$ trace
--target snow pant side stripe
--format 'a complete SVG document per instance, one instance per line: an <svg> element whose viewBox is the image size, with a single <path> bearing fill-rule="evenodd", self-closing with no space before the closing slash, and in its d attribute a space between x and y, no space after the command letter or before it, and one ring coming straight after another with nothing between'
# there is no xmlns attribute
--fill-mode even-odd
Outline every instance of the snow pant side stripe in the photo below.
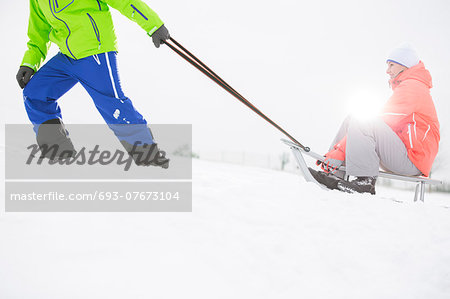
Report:
<svg viewBox="0 0 450 299"><path fill-rule="evenodd" d="M108 69L111 82L114 92L115 97L118 98L119 98L117 93L117 89L116 88L115 83L112 72L110 64L109 55L109 53L105 53L106 60Z"/></svg>
<svg viewBox="0 0 450 299"><path fill-rule="evenodd" d="M98 65L101 65L101 62L99 56L98 58L98 54L96 54L92 56L94 60L95 60Z"/></svg>

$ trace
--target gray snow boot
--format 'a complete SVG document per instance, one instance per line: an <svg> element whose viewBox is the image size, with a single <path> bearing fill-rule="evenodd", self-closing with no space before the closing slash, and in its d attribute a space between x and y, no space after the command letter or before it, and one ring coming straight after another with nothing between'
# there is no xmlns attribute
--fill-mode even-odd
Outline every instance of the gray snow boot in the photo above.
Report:
<svg viewBox="0 0 450 299"><path fill-rule="evenodd" d="M136 165L141 166L157 166L166 169L170 166L169 165L170 159L165 157L166 152L159 150L159 149L156 143L139 145L137 143L132 145L125 141L121 140L122 145L132 158L135 162Z"/></svg>
<svg viewBox="0 0 450 299"><path fill-rule="evenodd" d="M375 195L375 189L376 177L358 177L352 181L347 181L341 180L343 181L338 182L337 186L338 190L345 192L352 193L369 193L373 195Z"/></svg>
<svg viewBox="0 0 450 299"><path fill-rule="evenodd" d="M337 190L338 188L338 183L342 180L332 174L323 172L324 171L317 171L309 167L309 171L316 181L325 186L329 189L333 190Z"/></svg>
<svg viewBox="0 0 450 299"><path fill-rule="evenodd" d="M62 121L58 118L49 120L39 125L38 132L36 137L38 145L41 151L41 159L47 158L53 161L63 160L74 157L77 153L70 138L68 137L69 135Z"/></svg>

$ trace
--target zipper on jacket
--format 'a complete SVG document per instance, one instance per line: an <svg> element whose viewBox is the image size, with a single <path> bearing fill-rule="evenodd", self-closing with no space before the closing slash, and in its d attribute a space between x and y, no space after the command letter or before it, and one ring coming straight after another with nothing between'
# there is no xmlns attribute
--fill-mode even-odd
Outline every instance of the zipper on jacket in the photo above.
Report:
<svg viewBox="0 0 450 299"><path fill-rule="evenodd" d="M55 13L59 13L63 11L65 9L72 4L73 4L74 0L73 0L64 7L60 9L59 5L58 0L53 0L54 2L54 9L55 7L54 11Z"/></svg>
<svg viewBox="0 0 450 299"><path fill-rule="evenodd" d="M415 139L416 138L417 139L416 123L415 118L415 113L413 113L414 128Z"/></svg>
<svg viewBox="0 0 450 299"><path fill-rule="evenodd" d="M69 52L76 61L76 58L70 49L68 42L68 40L71 34L71 31L67 23L63 20L57 17L56 14L57 13L61 12L63 10L71 4L73 3L73 1L71 2L62 9L58 11L56 11L56 8L52 5L52 0L49 0L49 5L51 12L55 19L59 20L60 21L65 25L67 29L69 34L68 35L66 38L66 46ZM53 0L53 1L57 1L58 0Z"/></svg>
<svg viewBox="0 0 450 299"><path fill-rule="evenodd" d="M427 136L428 133L431 127L430 126L429 124L428 127L428 128L424 135L424 138L423 136L422 143L424 141Z"/></svg>
<svg viewBox="0 0 450 299"><path fill-rule="evenodd" d="M409 138L411 149L413 148L412 138L411 133L411 124L408 124L408 132Z"/></svg>
<svg viewBox="0 0 450 299"><path fill-rule="evenodd" d="M96 23L92 16L88 13L86 13L90 20L95 33L97 39L99 44L98 49L100 49L101 45L101 43L100 34Z"/></svg>
<svg viewBox="0 0 450 299"><path fill-rule="evenodd" d="M140 11L132 4L129 5L133 8L133 11L134 9L132 16L133 17L134 17L134 13L137 12L147 21L148 21L148 18Z"/></svg>

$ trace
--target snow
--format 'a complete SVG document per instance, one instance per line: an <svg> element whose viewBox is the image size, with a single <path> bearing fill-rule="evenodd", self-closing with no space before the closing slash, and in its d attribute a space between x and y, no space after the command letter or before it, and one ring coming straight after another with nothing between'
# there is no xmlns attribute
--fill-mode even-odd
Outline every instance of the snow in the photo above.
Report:
<svg viewBox="0 0 450 299"><path fill-rule="evenodd" d="M377 195L350 195L334 191L325 192L313 184L304 182L299 175L285 172L198 160L193 161L193 213L3 213L0 218L0 298L150 298L310 298L450 298L450 195L436 193L426 194L425 203L413 203L413 192L377 188Z"/></svg>
<svg viewBox="0 0 450 299"><path fill-rule="evenodd" d="M4 198L0 195L0 299L21 298L224 298L356 298L360 299L419 298L450 299L450 195L441 193L426 194L425 203L413 203L413 192L378 187L376 196L343 194L336 191L325 192L315 185L306 183L296 174L267 169L193 160L193 213L3 213ZM353 1L278 1L228 1L226 6L216 1L154 1L150 4L165 21L172 35L265 113L302 142L321 153L327 148L340 122L347 115L346 102L360 92L384 99L390 96L384 64L386 51L406 40L413 42L433 76L434 87L432 91L443 130L436 178L449 180L448 117L449 40L441 37L449 35L448 3L425 4L419 1L381 1L357 4ZM278 155L288 149L278 141L282 135L166 48L155 49L145 32L113 9L113 16L120 47L121 80L128 96L151 123L188 123L193 125L193 149L200 152L239 152L247 163L262 164L252 153ZM1 124L28 123L15 77L26 45L27 1L4 1L0 23L9 46L0 48L3 59L1 76L3 99ZM66 123L103 123L89 96L79 85L60 99ZM4 131L0 129L0 169L4 169ZM317 107L324 107L333 112L324 117ZM392 28L408 28L400 33L393 34ZM48 58L59 50L53 44ZM0 184L0 194L4 194L4 184ZM273 15L279 22L268 22Z"/></svg>

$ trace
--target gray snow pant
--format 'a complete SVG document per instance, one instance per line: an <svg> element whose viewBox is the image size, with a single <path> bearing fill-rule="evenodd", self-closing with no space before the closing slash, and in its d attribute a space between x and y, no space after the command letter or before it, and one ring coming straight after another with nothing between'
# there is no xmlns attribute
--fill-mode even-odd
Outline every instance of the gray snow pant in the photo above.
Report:
<svg viewBox="0 0 450 299"><path fill-rule="evenodd" d="M420 175L421 173L410 160L407 154L407 150L403 142L391 128L380 118L376 118L372 120L366 120L362 121L350 116L345 119L332 144L329 150L347 134L346 155L345 165L346 167L346 174L351 176L364 177L369 176L374 177L378 176L380 167L384 170L403 175Z"/></svg>

